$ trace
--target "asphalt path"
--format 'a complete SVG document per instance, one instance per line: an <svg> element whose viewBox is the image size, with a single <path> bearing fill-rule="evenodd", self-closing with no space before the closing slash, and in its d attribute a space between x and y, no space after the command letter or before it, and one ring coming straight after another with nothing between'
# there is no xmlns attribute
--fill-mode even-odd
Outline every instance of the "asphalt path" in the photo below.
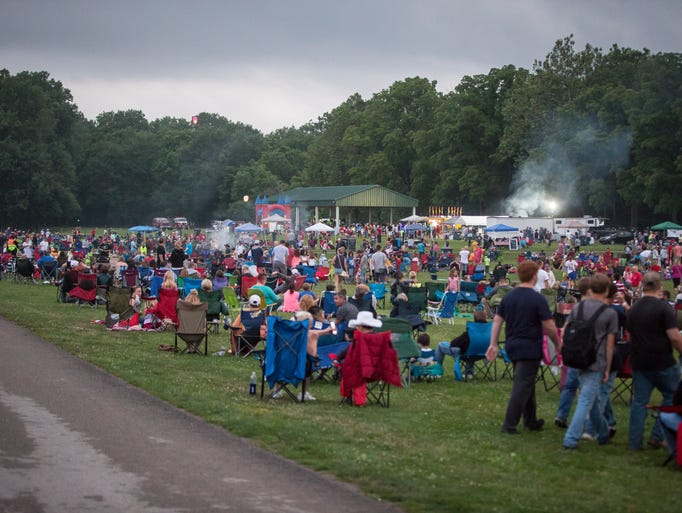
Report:
<svg viewBox="0 0 682 513"><path fill-rule="evenodd" d="M174 407L65 352L28 331L0 317L0 512L62 513L75 512L167 513L178 512L282 512L351 513L400 512L395 506L366 497L356 488L258 448L252 443Z"/></svg>

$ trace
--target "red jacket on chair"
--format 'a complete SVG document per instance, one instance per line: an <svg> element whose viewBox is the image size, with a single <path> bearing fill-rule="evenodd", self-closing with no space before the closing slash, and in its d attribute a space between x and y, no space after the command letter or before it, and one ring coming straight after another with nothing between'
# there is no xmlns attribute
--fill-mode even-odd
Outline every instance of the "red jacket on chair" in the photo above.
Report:
<svg viewBox="0 0 682 513"><path fill-rule="evenodd" d="M343 362L342 377L344 384L344 390L348 391L371 381L384 381L397 387L402 387L397 354L390 341L390 332L370 333L363 333L356 331L353 342L350 346Z"/></svg>

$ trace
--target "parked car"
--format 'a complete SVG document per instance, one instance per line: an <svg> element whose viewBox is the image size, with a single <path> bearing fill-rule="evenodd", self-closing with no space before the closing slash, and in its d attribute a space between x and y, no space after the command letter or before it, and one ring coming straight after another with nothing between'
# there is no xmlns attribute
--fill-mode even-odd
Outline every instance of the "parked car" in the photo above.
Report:
<svg viewBox="0 0 682 513"><path fill-rule="evenodd" d="M606 235L599 238L599 242L603 244L624 244L630 241L635 237L632 231L626 230L619 230Z"/></svg>

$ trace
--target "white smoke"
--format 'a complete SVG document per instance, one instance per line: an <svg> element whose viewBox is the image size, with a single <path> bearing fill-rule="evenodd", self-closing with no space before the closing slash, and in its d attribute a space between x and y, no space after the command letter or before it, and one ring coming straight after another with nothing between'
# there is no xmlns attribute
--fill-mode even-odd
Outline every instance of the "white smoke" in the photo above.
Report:
<svg viewBox="0 0 682 513"><path fill-rule="evenodd" d="M503 214L514 216L552 215L571 212L585 203L583 195L588 188L591 180L605 177L628 163L631 145L631 135L629 131L616 132L607 135L592 126L578 126L567 142L545 141L535 155L531 155L519 169L510 186L512 193L502 204Z"/></svg>

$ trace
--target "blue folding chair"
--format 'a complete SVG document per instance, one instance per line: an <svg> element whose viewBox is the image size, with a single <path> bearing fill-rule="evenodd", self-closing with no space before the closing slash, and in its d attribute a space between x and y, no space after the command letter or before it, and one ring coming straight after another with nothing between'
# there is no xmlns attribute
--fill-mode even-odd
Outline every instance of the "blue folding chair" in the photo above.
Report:
<svg viewBox="0 0 682 513"><path fill-rule="evenodd" d="M428 307L427 312L428 317L432 320L433 324L439 324L442 318L448 320L449 324L454 324L454 320L458 295L458 292L444 292L441 303L436 307Z"/></svg>
<svg viewBox="0 0 682 513"><path fill-rule="evenodd" d="M197 291L201 289L201 285L202 279L186 278L185 277L183 286L184 294L183 298L189 294L192 289L196 289Z"/></svg>
<svg viewBox="0 0 682 513"><path fill-rule="evenodd" d="M301 403L305 398L305 383L307 358L308 320L302 321L296 321L286 320L276 316L268 316L267 321L268 328L266 342L265 356L262 366L261 399L264 395L264 386L266 380L271 391L265 398L266 400L286 394L292 399L298 402L299 398L289 387L297 388L299 384L303 382L300 398Z"/></svg>
<svg viewBox="0 0 682 513"><path fill-rule="evenodd" d="M466 364L467 369L471 370L474 378L480 377L492 381L496 380L496 369L495 362L488 362L486 356L486 352L489 346L492 327L492 323L467 322L466 327L469 337L470 342L466 352L456 357L454 365L454 373L457 380L461 382L463 378L461 368L462 363Z"/></svg>
<svg viewBox="0 0 682 513"><path fill-rule="evenodd" d="M334 291L324 291L321 302L321 306L326 317L334 316L336 315L337 307L334 301L335 293Z"/></svg>
<svg viewBox="0 0 682 513"><path fill-rule="evenodd" d="M370 290L375 297L377 301L382 303L382 308L384 309L386 308L385 304L386 294L386 285L382 283L370 283L369 286Z"/></svg>
<svg viewBox="0 0 682 513"><path fill-rule="evenodd" d="M315 284L317 283L317 279L315 275L317 268L316 266L309 266L303 265L305 266L300 266L300 271L306 278L305 282Z"/></svg>

